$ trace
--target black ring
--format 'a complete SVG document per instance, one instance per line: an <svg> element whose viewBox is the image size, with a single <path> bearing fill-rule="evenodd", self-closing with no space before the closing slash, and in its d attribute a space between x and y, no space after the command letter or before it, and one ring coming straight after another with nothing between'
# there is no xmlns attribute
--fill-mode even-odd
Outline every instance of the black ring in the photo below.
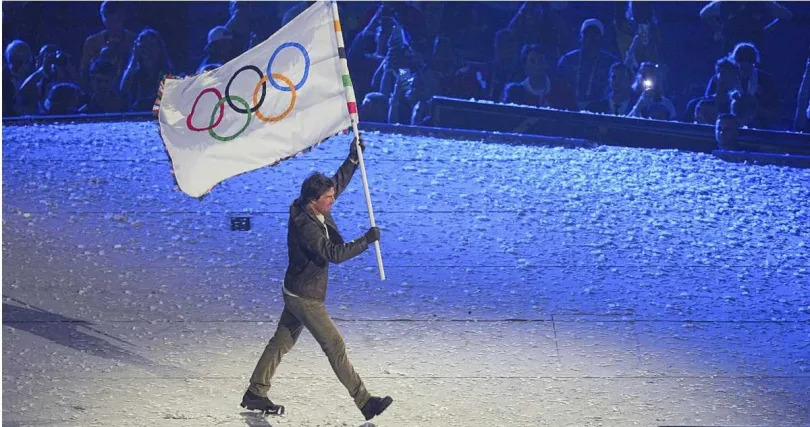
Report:
<svg viewBox="0 0 810 427"><path fill-rule="evenodd" d="M258 67L251 65L246 65L235 72L226 86L225 93L225 98L228 104L233 110L243 114L247 114L255 112L260 108L264 101L266 93L266 82L262 82L262 91L261 98L257 104L257 105L248 110L236 106L232 101L229 94L230 87L236 76L241 72L249 69L255 71L259 76L260 80L264 78L264 75Z"/></svg>

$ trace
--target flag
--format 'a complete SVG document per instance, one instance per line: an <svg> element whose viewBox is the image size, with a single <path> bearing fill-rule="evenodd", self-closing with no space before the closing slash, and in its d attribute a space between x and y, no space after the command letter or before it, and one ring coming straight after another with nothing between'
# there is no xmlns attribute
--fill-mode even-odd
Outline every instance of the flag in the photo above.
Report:
<svg viewBox="0 0 810 427"><path fill-rule="evenodd" d="M215 70L184 78L166 77L162 83L156 104L160 133L172 163L173 173L181 190L190 196L199 197L207 193L218 183L232 176L277 163L307 150L325 139L345 131L357 117L357 109L349 77L336 2L317 2L304 11L268 39Z"/></svg>

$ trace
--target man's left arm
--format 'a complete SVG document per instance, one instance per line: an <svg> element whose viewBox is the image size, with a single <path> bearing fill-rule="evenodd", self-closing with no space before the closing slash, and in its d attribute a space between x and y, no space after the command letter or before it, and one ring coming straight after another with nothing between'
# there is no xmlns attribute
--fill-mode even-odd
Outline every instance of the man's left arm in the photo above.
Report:
<svg viewBox="0 0 810 427"><path fill-rule="evenodd" d="M351 143L349 155L332 178L335 185L335 197L337 198L345 189L348 185L359 163L359 160L357 152L357 145L354 138ZM361 151L365 149L365 146L362 138L360 138Z"/></svg>

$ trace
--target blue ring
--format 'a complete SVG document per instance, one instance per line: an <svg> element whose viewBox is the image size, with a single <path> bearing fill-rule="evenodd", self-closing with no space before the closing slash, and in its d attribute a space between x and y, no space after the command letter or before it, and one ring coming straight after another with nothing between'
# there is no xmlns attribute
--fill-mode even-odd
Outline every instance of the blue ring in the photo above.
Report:
<svg viewBox="0 0 810 427"><path fill-rule="evenodd" d="M290 91L289 87L279 85L272 76L271 67L276 57L281 50L287 47L293 47L300 50L305 60L304 74L300 82L293 87L297 90L299 90L307 80L310 67L310 58L305 48L300 44L296 42L287 42L280 45L274 52L268 62L267 69L266 68L268 80L273 87L281 91Z"/></svg>

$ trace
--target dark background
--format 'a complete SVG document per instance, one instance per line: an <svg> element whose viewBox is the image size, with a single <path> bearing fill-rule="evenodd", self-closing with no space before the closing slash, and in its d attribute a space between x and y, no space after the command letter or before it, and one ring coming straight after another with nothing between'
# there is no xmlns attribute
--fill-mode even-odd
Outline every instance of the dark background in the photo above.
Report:
<svg viewBox="0 0 810 427"><path fill-rule="evenodd" d="M707 2L653 2L658 13L664 50L662 62L670 68L669 79L670 96L680 111L690 98L701 95L714 70L714 62L725 53L712 37L712 30L699 17L699 11ZM85 37L103 29L99 14L100 2L3 2L3 46L16 38L26 41L36 53L44 43L57 43L78 61ZM228 2L169 2L130 2L132 15L127 27L136 33L146 26L151 26L164 36L177 73L193 73L201 60L208 30L214 26L224 24L229 19ZM782 111L779 116L792 118L804 64L810 52L810 2L783 2L795 14L791 22L780 22L771 29L760 49L763 69L776 77ZM457 49L470 61L485 61L491 55L494 32L506 25L520 6L521 2L446 2L441 31L452 37L465 28L478 28L475 35L454 40ZM606 30L604 48L618 55L613 24L615 2L567 2L563 15L568 23L569 39L576 42L582 19L596 17L603 22ZM249 2L252 16L251 29L264 39L277 30L284 12L297 2ZM343 2L339 4L346 45L350 45L354 35L368 22L379 2Z"/></svg>

